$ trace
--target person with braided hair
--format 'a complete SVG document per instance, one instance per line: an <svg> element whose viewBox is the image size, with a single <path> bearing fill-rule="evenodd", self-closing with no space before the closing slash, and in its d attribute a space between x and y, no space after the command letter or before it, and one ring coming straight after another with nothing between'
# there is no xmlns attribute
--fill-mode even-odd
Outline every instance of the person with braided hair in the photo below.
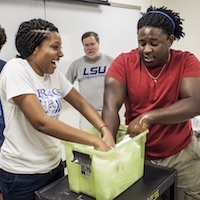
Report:
<svg viewBox="0 0 200 200"><path fill-rule="evenodd" d="M14 58L7 62L1 74L0 87L0 93L3 107L6 126L4 130L5 139L1 149L0 176L0 182L4 200L34 200L34 191L38 190L43 187L55 181L64 175L64 170L61 159L60 139L68 141L80 143L92 146L97 150L104 151L109 151L114 144L113 138L109 130L99 115L87 100L76 91L72 85L58 69L56 69L56 64L63 55L61 48L61 38L57 28L51 23L45 20L39 19L32 19L21 24L17 32L15 41L17 49L20 55L16 58ZM98 130L102 133L103 139L72 127L58 120L62 105L62 99L64 99L85 116L93 125Z"/></svg>
<svg viewBox="0 0 200 200"><path fill-rule="evenodd" d="M0 103L0 147L1 147L4 140L3 131L5 126L4 122L3 113L1 105L1 101ZM4 28L0 26L0 50L2 49L7 40L7 36L6 35L5 30ZM6 63L5 61L0 59L0 74L3 68Z"/></svg>
<svg viewBox="0 0 200 200"><path fill-rule="evenodd" d="M3 143L4 139L3 131L5 127L4 119L3 114L2 106L1 105L1 100L0 103L0 150L1 152L1 147ZM5 30L0 24L0 52L7 40L7 37L5 31ZM3 68L6 63L5 61L0 59L0 74ZM0 200L2 200L1 187L0 188Z"/></svg>
<svg viewBox="0 0 200 200"><path fill-rule="evenodd" d="M177 182L178 200L192 199L200 199L200 175L199 171L200 163L200 151L197 139L193 133L190 119L200 114L200 95L199 91L200 79L200 62L191 52L176 50L171 48L174 40L178 40L186 34L183 31L182 23L183 19L180 18L179 14L165 7L158 8L150 6L142 15L138 22L137 28L138 40L138 48L126 53L123 53L116 58L111 65L106 74L105 82L104 103L102 117L115 138L120 123L118 113L121 106L125 101L126 112L125 114L128 127L127 132L132 137L139 134L148 128L149 132L147 136L145 151L145 157L147 161L160 165L177 169Z"/></svg>

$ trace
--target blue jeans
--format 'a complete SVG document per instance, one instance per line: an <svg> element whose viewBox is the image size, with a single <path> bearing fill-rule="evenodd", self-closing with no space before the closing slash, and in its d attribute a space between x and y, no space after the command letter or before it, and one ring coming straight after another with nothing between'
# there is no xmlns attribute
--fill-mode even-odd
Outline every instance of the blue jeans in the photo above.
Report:
<svg viewBox="0 0 200 200"><path fill-rule="evenodd" d="M0 123L0 149L2 145L4 140L3 131L5 127L5 125Z"/></svg>
<svg viewBox="0 0 200 200"><path fill-rule="evenodd" d="M1 190L3 194L3 199L6 200L33 200L35 199L34 194L34 192L51 183L57 180L63 176L64 176L64 168L62 162L61 162L58 167L48 173L42 174L15 174L7 172L1 169L0 170L0 180Z"/></svg>
<svg viewBox="0 0 200 200"><path fill-rule="evenodd" d="M4 140L3 131L5 127L5 125L0 123L0 150L2 145L2 144ZM1 185L0 187L0 195L1 193Z"/></svg>

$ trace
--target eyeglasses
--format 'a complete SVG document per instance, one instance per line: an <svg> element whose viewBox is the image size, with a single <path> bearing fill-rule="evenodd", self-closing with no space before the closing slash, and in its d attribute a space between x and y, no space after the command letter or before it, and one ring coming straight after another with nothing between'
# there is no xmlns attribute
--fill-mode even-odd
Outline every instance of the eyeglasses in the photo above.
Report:
<svg viewBox="0 0 200 200"><path fill-rule="evenodd" d="M84 44L82 45L87 48L88 47L90 46L93 47L98 43L96 42L97 43Z"/></svg>

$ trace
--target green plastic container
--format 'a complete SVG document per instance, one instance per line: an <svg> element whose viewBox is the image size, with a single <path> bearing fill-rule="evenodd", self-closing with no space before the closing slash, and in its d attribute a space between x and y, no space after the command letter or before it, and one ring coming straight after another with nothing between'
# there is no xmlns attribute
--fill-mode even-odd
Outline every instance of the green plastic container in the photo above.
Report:
<svg viewBox="0 0 200 200"><path fill-rule="evenodd" d="M69 186L71 191L78 193L83 193L99 200L112 200L124 191L139 179L143 176L144 170L144 154L147 130L132 139L121 145L107 152L103 152L95 150L88 146L76 143L62 141L65 147L68 173ZM121 125L117 135L118 141L122 139L126 131L127 127ZM100 133L94 128L92 128L86 131L100 137Z"/></svg>

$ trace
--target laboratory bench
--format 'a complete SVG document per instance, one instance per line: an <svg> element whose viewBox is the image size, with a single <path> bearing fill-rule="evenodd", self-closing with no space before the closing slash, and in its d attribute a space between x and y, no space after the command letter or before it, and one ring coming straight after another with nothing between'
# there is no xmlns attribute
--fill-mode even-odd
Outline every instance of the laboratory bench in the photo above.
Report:
<svg viewBox="0 0 200 200"><path fill-rule="evenodd" d="M144 167L144 176L117 197L116 196L115 200L155 200L159 197L167 192L171 193L170 194L170 200L176 200L177 190L176 192L177 182L177 174L175 169L160 166L152 164L148 162L145 162ZM84 194L78 194L70 191L68 181L68 177L67 175L47 186L35 192L35 200L93 200L95 199Z"/></svg>

